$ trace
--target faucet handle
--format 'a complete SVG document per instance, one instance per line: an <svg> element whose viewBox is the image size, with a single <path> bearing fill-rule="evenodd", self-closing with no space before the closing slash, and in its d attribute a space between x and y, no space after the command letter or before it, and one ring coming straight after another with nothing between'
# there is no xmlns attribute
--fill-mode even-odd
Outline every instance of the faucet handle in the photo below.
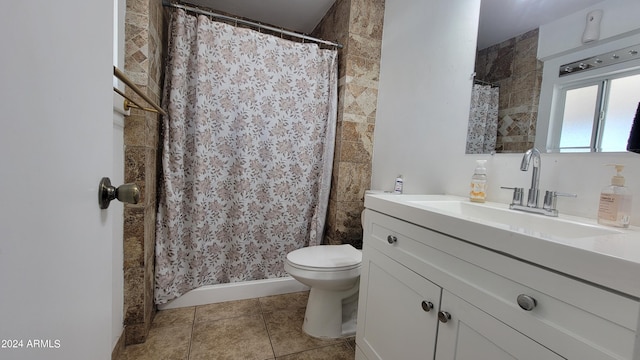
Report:
<svg viewBox="0 0 640 360"><path fill-rule="evenodd" d="M511 205L522 205L523 203L523 188L519 187L503 187L503 186L500 188L504 189L508 189L513 190L513 194L512 201Z"/></svg>
<svg viewBox="0 0 640 360"><path fill-rule="evenodd" d="M543 209L548 210L556 210L556 206L557 196L573 197L576 198L578 194L566 193L559 192L553 191L546 191L544 200Z"/></svg>

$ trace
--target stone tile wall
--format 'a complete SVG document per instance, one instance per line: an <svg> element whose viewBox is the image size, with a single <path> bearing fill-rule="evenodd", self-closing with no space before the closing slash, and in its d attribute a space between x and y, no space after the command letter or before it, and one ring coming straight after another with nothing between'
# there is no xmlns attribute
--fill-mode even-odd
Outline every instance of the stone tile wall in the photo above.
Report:
<svg viewBox="0 0 640 360"><path fill-rule="evenodd" d="M124 311L125 341L126 345L144 342L148 333L155 310L153 299L156 195L158 169L160 117L154 113L131 109L131 115L125 118L124 138L125 150L125 182L135 182L141 190L141 197L138 205L126 204L124 212ZM163 48L166 25L161 0L128 0L125 19L125 60L124 71L127 76L152 99L160 104L161 92ZM146 103L127 87L126 93L142 105Z"/></svg>
<svg viewBox="0 0 640 360"><path fill-rule="evenodd" d="M315 37L338 42L344 46L339 52L339 74L338 111L335 155L325 242L329 244L342 244L349 243L361 249L362 243L361 213L364 207L363 200L365 191L370 188L373 137L377 102L379 69L384 11L384 0L337 0L312 33Z"/></svg>
<svg viewBox="0 0 640 360"><path fill-rule="evenodd" d="M538 106L541 87L543 63L537 59L538 28L526 33L479 51L476 60L476 78L500 85L500 98L498 128L498 134L496 148L497 152L510 152L521 153L534 146Z"/></svg>

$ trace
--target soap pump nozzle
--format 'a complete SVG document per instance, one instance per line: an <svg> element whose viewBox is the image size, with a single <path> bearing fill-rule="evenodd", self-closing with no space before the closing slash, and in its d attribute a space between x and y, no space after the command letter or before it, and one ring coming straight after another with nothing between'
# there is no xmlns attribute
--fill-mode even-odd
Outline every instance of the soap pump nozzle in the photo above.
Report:
<svg viewBox="0 0 640 360"><path fill-rule="evenodd" d="M611 185L618 186L624 186L625 182L625 178L621 174L624 168L624 165L620 164L607 164L607 166L611 166L615 167L616 171L616 175L614 175L611 179Z"/></svg>
<svg viewBox="0 0 640 360"><path fill-rule="evenodd" d="M486 174L487 171L485 165L487 161L488 160L476 160L476 163L475 174Z"/></svg>

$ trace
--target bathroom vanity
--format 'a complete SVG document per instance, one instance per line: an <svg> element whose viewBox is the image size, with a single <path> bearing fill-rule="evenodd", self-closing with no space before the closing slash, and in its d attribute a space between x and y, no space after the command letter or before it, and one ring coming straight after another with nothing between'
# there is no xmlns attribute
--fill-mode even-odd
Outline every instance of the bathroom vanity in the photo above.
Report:
<svg viewBox="0 0 640 360"><path fill-rule="evenodd" d="M636 336L640 322L640 233L637 228L619 229L598 226L594 221L566 216L552 218L509 210L507 205L490 203L478 204L454 196L374 194L365 196L363 255L356 341L356 359L408 360L413 359L580 359L640 359L640 342Z"/></svg>

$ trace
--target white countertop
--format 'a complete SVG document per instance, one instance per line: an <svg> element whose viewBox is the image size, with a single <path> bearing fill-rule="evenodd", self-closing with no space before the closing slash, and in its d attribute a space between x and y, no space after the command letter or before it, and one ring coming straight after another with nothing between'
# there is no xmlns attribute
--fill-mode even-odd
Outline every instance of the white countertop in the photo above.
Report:
<svg viewBox="0 0 640 360"><path fill-rule="evenodd" d="M386 193L382 194L365 194L365 207L417 225L443 233L495 251L501 252L555 271L573 276L584 280L628 295L640 299L640 229L636 227L625 229L599 226L595 220L559 214L558 219L582 223L591 226L615 230L611 234L573 238L565 238L560 236L542 237L487 221L483 221L416 204L415 201L433 201L448 200L469 201L465 198L446 195L400 195ZM510 211L507 204L493 203L487 202L481 206L502 208Z"/></svg>

